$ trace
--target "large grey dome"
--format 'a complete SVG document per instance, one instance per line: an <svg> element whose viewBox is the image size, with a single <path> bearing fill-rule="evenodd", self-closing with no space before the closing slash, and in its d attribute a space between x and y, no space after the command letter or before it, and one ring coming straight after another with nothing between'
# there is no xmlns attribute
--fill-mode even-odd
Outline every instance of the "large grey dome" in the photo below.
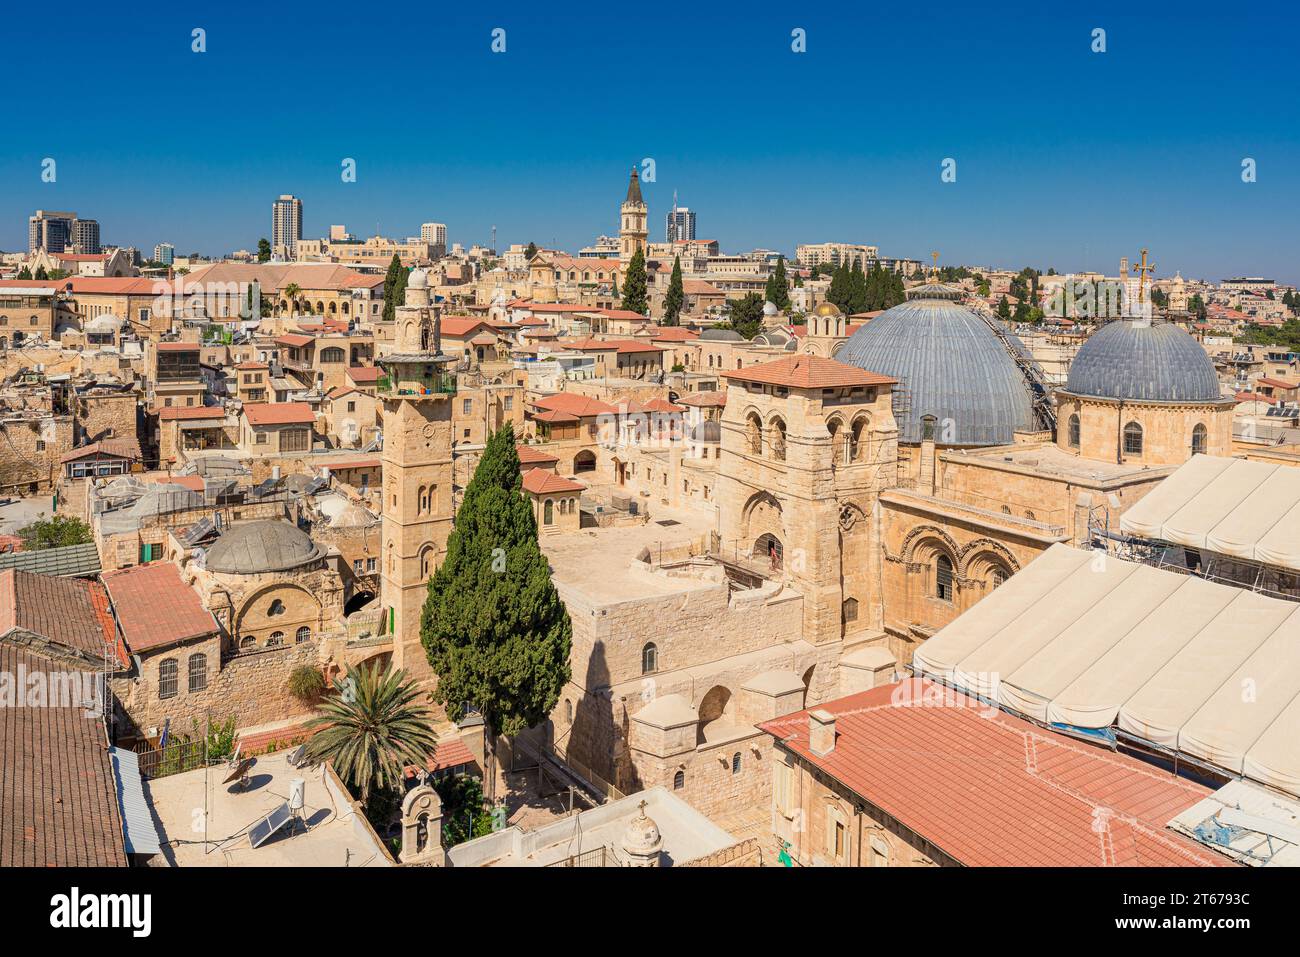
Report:
<svg viewBox="0 0 1300 957"><path fill-rule="evenodd" d="M897 378L895 410L901 443L920 443L927 415L935 418L936 440L939 444L980 446L1012 443L1015 431L1037 429L1030 387L1026 378L988 322L955 300L961 291L934 283L909 291L921 297L890 308L853 334L835 357L838 361Z"/></svg>
<svg viewBox="0 0 1300 957"><path fill-rule="evenodd" d="M309 536L290 522L268 520L250 522L234 525L222 534L207 552L205 566L210 571L235 574L255 574L292 569L321 558L325 553Z"/></svg>
<svg viewBox="0 0 1300 957"><path fill-rule="evenodd" d="M699 340L710 341L744 341L742 336L736 331L729 329L707 329L699 335Z"/></svg>
<svg viewBox="0 0 1300 957"><path fill-rule="evenodd" d="M1071 394L1140 401L1175 402L1198 402L1219 400L1222 396L1215 368L1207 353L1184 329L1166 322L1118 319L1101 326L1080 348L1070 367L1066 390Z"/></svg>

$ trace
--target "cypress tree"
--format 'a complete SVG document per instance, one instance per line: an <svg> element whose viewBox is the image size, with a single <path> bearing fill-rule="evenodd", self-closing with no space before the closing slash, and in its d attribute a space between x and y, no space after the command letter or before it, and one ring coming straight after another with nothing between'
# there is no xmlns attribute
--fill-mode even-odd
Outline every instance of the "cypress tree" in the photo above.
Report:
<svg viewBox="0 0 1300 957"><path fill-rule="evenodd" d="M664 301L664 309L663 324L667 326L679 326L679 318L684 302L683 282L679 256L675 256L668 289Z"/></svg>
<svg viewBox="0 0 1300 957"><path fill-rule="evenodd" d="M638 249L633 255L629 263L624 279L622 302L622 309L644 315L647 307L646 301L647 281L644 254Z"/></svg>
<svg viewBox="0 0 1300 957"><path fill-rule="evenodd" d="M486 722L489 750L496 734L514 735L547 719L570 675L571 620L550 578L547 561L540 549L532 506L522 491L519 460L512 425L508 423L492 435L465 491L448 543L445 559L430 579L421 618L421 639L438 682L432 698L444 706L451 720L462 720L468 707L476 707Z"/></svg>
<svg viewBox="0 0 1300 957"><path fill-rule="evenodd" d="M35 281L41 281L49 279L49 276L44 266L38 266L33 277Z"/></svg>
<svg viewBox="0 0 1300 957"><path fill-rule="evenodd" d="M526 251L526 262L530 262L537 255L538 249L534 242L529 242Z"/></svg>
<svg viewBox="0 0 1300 957"><path fill-rule="evenodd" d="M397 304L395 297L400 282L402 291L405 287L404 277L405 272L399 256L395 253L390 263L385 277L383 294L384 298L384 304L382 316L384 321L393 321L395 317L395 308Z"/></svg>
<svg viewBox="0 0 1300 957"><path fill-rule="evenodd" d="M787 275L783 255L778 260L774 276L776 287L775 291L778 298L770 300L783 312L788 312L791 305Z"/></svg>
<svg viewBox="0 0 1300 957"><path fill-rule="evenodd" d="M996 308L996 314L999 319L1005 322L1011 320L1011 311L1005 295L1000 298L998 306Z"/></svg>

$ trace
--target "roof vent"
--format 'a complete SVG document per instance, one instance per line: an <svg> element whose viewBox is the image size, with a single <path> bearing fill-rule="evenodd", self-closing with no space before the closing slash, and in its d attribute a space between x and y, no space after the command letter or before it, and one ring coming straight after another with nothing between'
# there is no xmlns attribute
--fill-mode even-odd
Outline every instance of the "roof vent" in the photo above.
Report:
<svg viewBox="0 0 1300 957"><path fill-rule="evenodd" d="M832 752L835 744L835 715L823 709L817 709L809 712L810 749L816 756L824 756Z"/></svg>

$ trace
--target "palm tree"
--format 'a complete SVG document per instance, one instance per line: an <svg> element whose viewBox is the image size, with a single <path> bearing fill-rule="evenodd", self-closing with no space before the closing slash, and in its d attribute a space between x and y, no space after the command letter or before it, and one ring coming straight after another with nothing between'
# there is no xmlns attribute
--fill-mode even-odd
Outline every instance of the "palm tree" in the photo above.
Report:
<svg viewBox="0 0 1300 957"><path fill-rule="evenodd" d="M290 305L290 316L296 311L299 305L298 299L301 289L297 283L289 283L283 290L284 294L288 297Z"/></svg>
<svg viewBox="0 0 1300 957"><path fill-rule="evenodd" d="M349 668L342 684L343 693L326 701L321 708L322 713L307 723L308 730L320 729L307 743L307 754L314 760L330 760L344 781L359 789L361 804L367 804L373 789L394 789L401 783L403 767L413 764L423 768L436 747L437 740L427 710L414 702L424 694L403 670L381 669L376 665L369 668Z"/></svg>

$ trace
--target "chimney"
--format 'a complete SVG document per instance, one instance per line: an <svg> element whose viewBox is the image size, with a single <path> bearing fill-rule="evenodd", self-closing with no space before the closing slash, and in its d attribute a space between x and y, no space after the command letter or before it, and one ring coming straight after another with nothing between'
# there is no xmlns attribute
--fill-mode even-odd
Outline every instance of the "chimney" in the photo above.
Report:
<svg viewBox="0 0 1300 957"><path fill-rule="evenodd" d="M809 712L810 748L816 756L825 756L833 751L835 740L835 716L824 709L817 709Z"/></svg>

